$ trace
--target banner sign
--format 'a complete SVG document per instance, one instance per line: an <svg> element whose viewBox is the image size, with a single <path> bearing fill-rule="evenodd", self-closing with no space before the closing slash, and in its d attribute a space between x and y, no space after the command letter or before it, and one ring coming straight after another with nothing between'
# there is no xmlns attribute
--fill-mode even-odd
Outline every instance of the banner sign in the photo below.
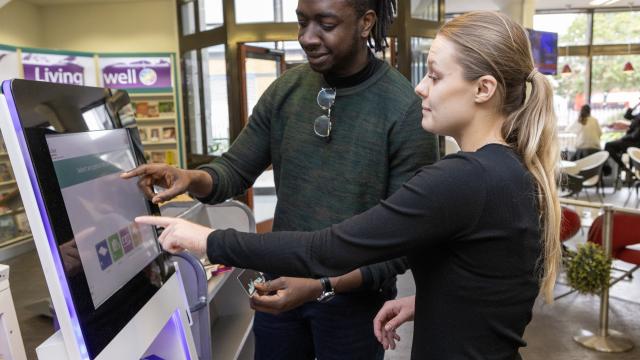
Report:
<svg viewBox="0 0 640 360"><path fill-rule="evenodd" d="M16 78L20 78L19 69L19 61L17 53L15 49L12 49L0 47L0 83L5 80Z"/></svg>
<svg viewBox="0 0 640 360"><path fill-rule="evenodd" d="M64 84L93 86L97 86L95 75L95 63L93 57L89 55L83 55L56 53L57 54L32 52L23 51L22 61L25 79L30 80L43 81Z"/></svg>
<svg viewBox="0 0 640 360"><path fill-rule="evenodd" d="M99 61L101 70L101 76L102 86L109 88L124 89L151 89L172 88L171 58L167 56L165 57L101 57Z"/></svg>

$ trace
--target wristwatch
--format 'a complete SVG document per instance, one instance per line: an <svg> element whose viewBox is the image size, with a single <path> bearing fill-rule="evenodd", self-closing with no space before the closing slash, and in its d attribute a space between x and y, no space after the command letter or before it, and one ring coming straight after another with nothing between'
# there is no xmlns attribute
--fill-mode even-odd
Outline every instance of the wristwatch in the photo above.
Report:
<svg viewBox="0 0 640 360"><path fill-rule="evenodd" d="M323 290L321 294L317 299L318 302L323 303L329 302L335 295L335 292L328 277L324 277L320 279L320 280Z"/></svg>

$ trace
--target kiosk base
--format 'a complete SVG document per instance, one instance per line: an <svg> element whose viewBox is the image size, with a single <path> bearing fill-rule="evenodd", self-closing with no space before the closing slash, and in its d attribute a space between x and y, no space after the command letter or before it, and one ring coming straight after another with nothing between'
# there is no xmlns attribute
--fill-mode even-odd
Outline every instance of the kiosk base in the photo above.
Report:
<svg viewBox="0 0 640 360"><path fill-rule="evenodd" d="M198 359L190 329L191 320L180 275L178 268L176 271L162 287L118 335L96 358L97 360L108 359L150 359L157 360L162 359L181 360ZM71 360L65 347L62 334L59 330L36 349L38 360Z"/></svg>
<svg viewBox="0 0 640 360"><path fill-rule="evenodd" d="M17 318L11 293L9 283L9 267L5 265L0 265L0 359L11 360L26 360L26 354L22 340Z"/></svg>

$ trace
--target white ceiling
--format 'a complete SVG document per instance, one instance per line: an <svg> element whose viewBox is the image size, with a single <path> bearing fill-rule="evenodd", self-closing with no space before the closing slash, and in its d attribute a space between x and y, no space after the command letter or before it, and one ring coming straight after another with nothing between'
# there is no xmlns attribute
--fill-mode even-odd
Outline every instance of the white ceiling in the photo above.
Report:
<svg viewBox="0 0 640 360"><path fill-rule="evenodd" d="M505 0L477 0L472 1L464 0L445 0L446 13L457 13L475 10L499 10L499 6L497 4L504 2ZM534 0L536 10L555 9L580 8L594 8L589 4L591 0ZM629 7L631 2L634 8L640 8L640 1L638 0L631 1L627 0L621 0L613 4L605 7ZM524 1L522 0L507 0L506 1Z"/></svg>

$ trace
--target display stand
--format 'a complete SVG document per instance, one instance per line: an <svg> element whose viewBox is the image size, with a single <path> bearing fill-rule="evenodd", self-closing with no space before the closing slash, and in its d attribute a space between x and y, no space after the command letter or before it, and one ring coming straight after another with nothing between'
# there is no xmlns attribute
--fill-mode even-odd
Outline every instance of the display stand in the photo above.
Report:
<svg viewBox="0 0 640 360"><path fill-rule="evenodd" d="M26 356L12 298L9 285L9 267L5 265L0 265L0 359L7 360L26 360Z"/></svg>
<svg viewBox="0 0 640 360"><path fill-rule="evenodd" d="M182 285L178 271L173 275L136 316L100 354L95 360L110 359L197 359L195 347L189 328L191 320ZM59 330L36 349L38 360L58 360L77 359L67 350L63 337L62 330Z"/></svg>

